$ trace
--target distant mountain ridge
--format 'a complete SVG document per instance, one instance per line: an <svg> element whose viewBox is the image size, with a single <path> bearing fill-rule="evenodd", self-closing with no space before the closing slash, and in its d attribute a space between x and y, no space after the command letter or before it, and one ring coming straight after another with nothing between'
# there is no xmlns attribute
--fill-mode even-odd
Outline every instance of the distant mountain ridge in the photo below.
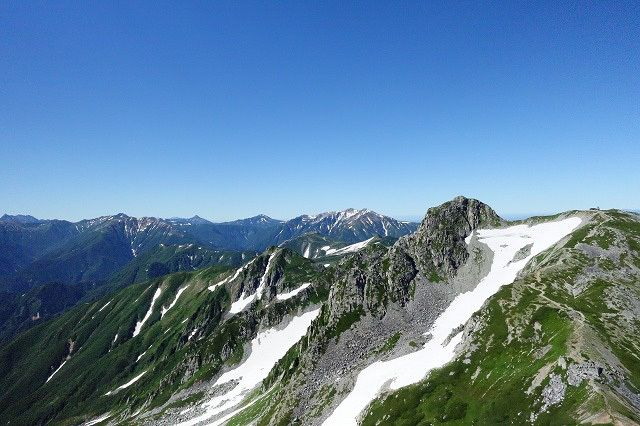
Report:
<svg viewBox="0 0 640 426"><path fill-rule="evenodd" d="M315 215L303 215L287 221L276 220L264 215L228 222L214 223L200 217L167 219L151 217L135 218L122 213L83 220L74 223L62 220L42 220L26 215L4 216L0 223L0 290L23 291L32 287L56 281L68 284L101 281L142 253L161 244L168 245L192 244L212 250L261 251L307 233L316 233L347 244L353 244L376 236L397 238L412 232L417 228L417 223L401 222L366 209L360 210L348 209L340 212L328 212Z"/></svg>
<svg viewBox="0 0 640 426"><path fill-rule="evenodd" d="M1 218L0 216L0 221L20 223L38 223L43 221L44 220L38 219L30 215L12 215L4 214Z"/></svg>
<svg viewBox="0 0 640 426"><path fill-rule="evenodd" d="M214 223L197 215L196 215L190 218L181 218L175 217L167 219L169 221L175 224L185 225L188 226L192 224L210 224Z"/></svg>
<svg viewBox="0 0 640 426"><path fill-rule="evenodd" d="M358 210L350 208L343 211L321 213L317 215L302 215L284 223L284 228L278 235L279 243L295 237L304 233L315 232L344 242L353 243L365 240L374 236L388 237L388 236L397 238L409 234L417 229L418 223L402 222L367 209Z"/></svg>

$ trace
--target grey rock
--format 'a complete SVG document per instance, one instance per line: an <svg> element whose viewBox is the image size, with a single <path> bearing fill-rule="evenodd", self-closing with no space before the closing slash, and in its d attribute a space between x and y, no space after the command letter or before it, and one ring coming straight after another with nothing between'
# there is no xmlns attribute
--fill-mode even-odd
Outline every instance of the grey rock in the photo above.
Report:
<svg viewBox="0 0 640 426"><path fill-rule="evenodd" d="M567 387L567 384L563 382L561 376L554 373L550 374L550 381L545 387L542 392L542 398L543 404L540 412L544 412L550 407L554 405L558 404L563 401Z"/></svg>

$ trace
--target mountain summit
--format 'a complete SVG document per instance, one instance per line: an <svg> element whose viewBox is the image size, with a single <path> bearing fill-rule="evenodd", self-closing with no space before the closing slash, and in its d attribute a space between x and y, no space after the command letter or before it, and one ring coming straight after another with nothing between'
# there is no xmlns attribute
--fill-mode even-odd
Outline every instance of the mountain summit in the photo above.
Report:
<svg viewBox="0 0 640 426"><path fill-rule="evenodd" d="M19 223L24 224L35 223L39 223L43 221L30 215L12 215L4 214L1 218L0 216L0 221L9 222Z"/></svg>

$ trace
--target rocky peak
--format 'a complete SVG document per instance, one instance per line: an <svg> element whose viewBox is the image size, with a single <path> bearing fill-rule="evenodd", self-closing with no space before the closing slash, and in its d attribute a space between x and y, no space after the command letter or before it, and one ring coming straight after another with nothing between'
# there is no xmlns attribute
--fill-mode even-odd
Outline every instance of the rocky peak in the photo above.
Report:
<svg viewBox="0 0 640 426"><path fill-rule="evenodd" d="M454 233L464 238L469 235L471 231L483 225L492 225L499 226L503 221L491 207L475 199L470 199L463 196L459 196L439 206L429 209L417 232L425 232L428 234L434 234L443 229L451 233Z"/></svg>
<svg viewBox="0 0 640 426"><path fill-rule="evenodd" d="M438 271L449 277L453 277L458 269L468 258L468 254L464 240L475 229L487 226L499 226L505 222L491 207L475 199L459 196L439 206L429 209L416 232L407 238L406 242L418 261L423 267L432 261Z"/></svg>
<svg viewBox="0 0 640 426"><path fill-rule="evenodd" d="M418 275L420 280L435 282L446 281L456 276L458 269L465 263L469 256L465 239L474 229L485 226L497 226L504 222L489 206L477 200L463 197L458 197L441 205L430 209L416 232L401 239L389 250L379 245L346 257L342 260L332 281L336 284L332 287L329 302L331 318L338 318L345 312L352 311L354 306L362 306L365 311L383 315L388 301L404 304L411 298L413 281Z"/></svg>

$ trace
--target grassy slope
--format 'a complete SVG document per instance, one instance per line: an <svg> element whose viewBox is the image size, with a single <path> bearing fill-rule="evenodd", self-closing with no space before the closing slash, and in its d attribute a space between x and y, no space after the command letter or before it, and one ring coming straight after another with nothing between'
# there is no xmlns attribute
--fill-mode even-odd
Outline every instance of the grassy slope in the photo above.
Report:
<svg viewBox="0 0 640 426"><path fill-rule="evenodd" d="M6 293L0 301L0 341L6 340L17 334L70 309L80 302L89 302L133 284L183 270L192 270L221 265L230 266L238 266L258 253L249 251L245 252L212 250L192 244L184 245L159 245L143 252L114 273L103 282L74 284L51 283L35 287L22 294Z"/></svg>
<svg viewBox="0 0 640 426"><path fill-rule="evenodd" d="M238 314L223 322L222 315L230 303L229 295L224 285L211 292L206 288L229 274L221 266L193 272L181 272L132 286L92 304L81 305L56 319L36 327L16 337L0 349L0 422L19 424L74 424L95 415L132 412L144 406L145 410L163 405L178 390L187 388L197 381L211 379L226 363L239 361L242 357L242 345L256 333L260 322L276 324L285 313L297 311L301 306L323 300L327 294L325 286L310 289L302 302L298 298L258 307L256 312ZM284 271L293 287L295 278L320 278L309 273L310 262L294 255ZM143 318L157 287L163 289L151 316L139 336L131 337L137 321ZM177 304L160 320L160 306L168 306L173 300L178 289L188 285ZM70 341L74 342L71 357L61 370L46 384L46 379L67 355ZM130 387L109 396L105 395L144 371L145 375ZM138 363L136 358L146 351ZM98 312L109 301L109 306Z"/></svg>

